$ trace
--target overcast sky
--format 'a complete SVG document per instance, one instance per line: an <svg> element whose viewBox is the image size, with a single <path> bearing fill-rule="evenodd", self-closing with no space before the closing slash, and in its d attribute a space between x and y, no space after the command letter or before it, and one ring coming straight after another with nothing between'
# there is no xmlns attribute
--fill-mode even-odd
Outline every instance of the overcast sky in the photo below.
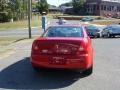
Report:
<svg viewBox="0 0 120 90"><path fill-rule="evenodd" d="M73 0L47 0L48 3L52 5L58 6L62 4L63 3L65 3Z"/></svg>

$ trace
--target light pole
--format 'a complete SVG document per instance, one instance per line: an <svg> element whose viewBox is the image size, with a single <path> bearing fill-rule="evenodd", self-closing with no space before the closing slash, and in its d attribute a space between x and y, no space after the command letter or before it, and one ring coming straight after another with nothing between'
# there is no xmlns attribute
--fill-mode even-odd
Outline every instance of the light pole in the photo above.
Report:
<svg viewBox="0 0 120 90"><path fill-rule="evenodd" d="M28 29L29 34L29 38L30 40L32 36L31 33L31 0L28 0L28 27L29 31Z"/></svg>

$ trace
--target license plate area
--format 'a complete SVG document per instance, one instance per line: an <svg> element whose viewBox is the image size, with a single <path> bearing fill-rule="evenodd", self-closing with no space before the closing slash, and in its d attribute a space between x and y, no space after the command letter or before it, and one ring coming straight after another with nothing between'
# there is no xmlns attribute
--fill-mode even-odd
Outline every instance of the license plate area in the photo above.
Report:
<svg viewBox="0 0 120 90"><path fill-rule="evenodd" d="M66 60L64 58L60 57L54 57L50 59L49 60L49 64L58 65L65 65L66 64Z"/></svg>

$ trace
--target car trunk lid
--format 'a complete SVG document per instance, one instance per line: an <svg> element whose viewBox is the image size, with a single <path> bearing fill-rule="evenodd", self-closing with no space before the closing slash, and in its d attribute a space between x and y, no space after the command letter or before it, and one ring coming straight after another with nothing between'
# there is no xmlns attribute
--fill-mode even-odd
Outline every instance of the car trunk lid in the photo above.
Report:
<svg viewBox="0 0 120 90"><path fill-rule="evenodd" d="M38 47L40 55L41 54L55 54L53 55L58 54L62 54L66 55L71 54L76 54L83 41L83 39L81 38L44 38L36 40L36 43Z"/></svg>

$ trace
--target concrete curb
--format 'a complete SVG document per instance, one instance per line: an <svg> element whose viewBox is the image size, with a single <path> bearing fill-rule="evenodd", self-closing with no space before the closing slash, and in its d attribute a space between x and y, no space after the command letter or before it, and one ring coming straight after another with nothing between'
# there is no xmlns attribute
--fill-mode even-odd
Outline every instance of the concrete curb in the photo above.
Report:
<svg viewBox="0 0 120 90"><path fill-rule="evenodd" d="M42 26L38 27L31 27L31 29L41 28ZM25 29L29 29L27 28L22 28Z"/></svg>

